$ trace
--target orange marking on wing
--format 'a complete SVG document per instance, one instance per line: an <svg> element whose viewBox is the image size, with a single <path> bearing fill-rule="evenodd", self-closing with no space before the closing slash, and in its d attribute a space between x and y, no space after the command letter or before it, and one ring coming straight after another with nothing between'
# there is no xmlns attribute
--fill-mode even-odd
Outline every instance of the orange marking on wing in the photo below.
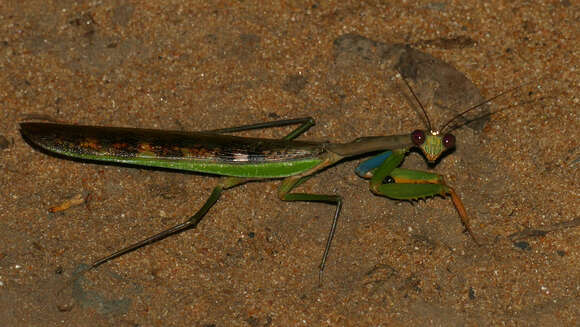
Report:
<svg viewBox="0 0 580 327"><path fill-rule="evenodd" d="M153 150L151 144L147 143L140 143L138 146L138 151L141 152L152 152Z"/></svg>
<svg viewBox="0 0 580 327"><path fill-rule="evenodd" d="M114 149L117 150L125 150L128 146L128 144L123 142L124 143L114 143L110 146Z"/></svg>
<svg viewBox="0 0 580 327"><path fill-rule="evenodd" d="M81 142L80 141L80 146L84 148L93 149L91 150L99 151L101 147L99 142L95 139L92 139L88 138Z"/></svg>

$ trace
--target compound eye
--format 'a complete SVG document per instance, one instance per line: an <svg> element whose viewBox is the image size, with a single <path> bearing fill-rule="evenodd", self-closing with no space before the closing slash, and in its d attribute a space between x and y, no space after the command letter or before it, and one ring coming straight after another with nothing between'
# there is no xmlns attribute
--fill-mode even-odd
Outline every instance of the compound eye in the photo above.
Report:
<svg viewBox="0 0 580 327"><path fill-rule="evenodd" d="M425 132L421 130L416 130L411 133L412 142L417 146L418 146L422 145L425 141Z"/></svg>
<svg viewBox="0 0 580 327"><path fill-rule="evenodd" d="M453 148L455 145L455 137L451 134L447 134L443 137L442 141L445 148L448 149Z"/></svg>

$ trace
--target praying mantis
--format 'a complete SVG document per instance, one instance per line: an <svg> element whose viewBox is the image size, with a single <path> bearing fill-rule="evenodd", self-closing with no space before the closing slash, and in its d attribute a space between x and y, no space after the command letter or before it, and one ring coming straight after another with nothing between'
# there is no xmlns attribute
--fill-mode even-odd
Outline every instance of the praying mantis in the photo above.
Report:
<svg viewBox="0 0 580 327"><path fill-rule="evenodd" d="M452 118L439 129L433 129L425 109L407 81L403 80L425 115L428 131L416 130L410 134L362 137L347 143L336 143L303 141L295 139L316 124L311 117L268 122L199 132L170 131L147 129L68 125L50 123L24 122L20 124L21 135L34 146L62 156L87 160L208 173L226 177L219 181L202 207L186 221L126 247L93 262L88 269L93 269L108 261L179 232L196 227L214 204L218 201L223 191L251 181L282 180L277 193L279 200L286 201L321 202L335 205L335 210L319 267L319 281L322 279L340 215L343 199L339 194L317 194L294 192L295 188L323 169L355 156L374 154L371 158L360 163L354 171L357 175L370 181L370 192L396 200L415 200L438 196L450 196L462 222L472 239L478 242L470 227L468 215L462 201L452 187L447 184L442 175L423 171L399 168L407 153L413 148L419 148L429 163L435 163L441 155L455 147L455 137L449 132L461 125L451 125L467 113L516 88L501 93L467 109ZM229 133L291 125L299 125L282 139L269 139L234 136Z"/></svg>

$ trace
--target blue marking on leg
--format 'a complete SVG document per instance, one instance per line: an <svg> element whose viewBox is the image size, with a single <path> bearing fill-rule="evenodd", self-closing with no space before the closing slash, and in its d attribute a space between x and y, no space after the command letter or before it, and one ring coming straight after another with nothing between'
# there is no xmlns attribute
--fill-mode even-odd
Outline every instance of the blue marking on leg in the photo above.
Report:
<svg viewBox="0 0 580 327"><path fill-rule="evenodd" d="M369 178L373 175L368 173L381 165L388 157L392 155L392 151L389 150L380 154L369 159L364 161L355 168L355 173L359 176L363 178Z"/></svg>

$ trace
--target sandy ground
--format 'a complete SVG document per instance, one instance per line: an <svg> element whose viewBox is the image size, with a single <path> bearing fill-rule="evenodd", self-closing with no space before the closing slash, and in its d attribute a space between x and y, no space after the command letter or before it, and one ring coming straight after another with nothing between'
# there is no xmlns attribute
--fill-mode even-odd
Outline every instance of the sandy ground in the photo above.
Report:
<svg viewBox="0 0 580 327"><path fill-rule="evenodd" d="M402 325L466 326L511 325L580 325L580 273L579 118L580 6L572 1L537 1L515 4L511 1L390 2L385 4L288 2L266 5L248 0L207 5L184 1L159 1L143 4L126 1L24 1L3 1L0 6L0 320L6 326L259 326L332 325L357 326ZM346 161L317 175L301 187L302 191L341 194L345 203L321 287L316 273L334 208L325 204L280 202L276 195L278 181L248 184L229 190L196 229L187 231L107 263L77 279L72 276L82 265L185 219L199 208L218 179L210 176L68 161L38 152L23 141L17 124L22 120L38 119L79 124L186 130L203 130L285 118L313 116L318 124L301 138L344 143L360 136L402 134L425 126L394 68L399 68L415 89L437 126L478 100L478 92L486 99L520 84L525 86L492 102L485 110L500 111L475 125L455 130L458 146L432 169L444 175L462 197L482 246L477 246L465 233L450 199L438 197L410 204L372 195L367 182L352 174L358 160ZM412 151L403 167L430 169L421 155ZM83 203L53 214L48 209L76 198ZM281 137L287 130L268 130L249 133L261 137Z"/></svg>

